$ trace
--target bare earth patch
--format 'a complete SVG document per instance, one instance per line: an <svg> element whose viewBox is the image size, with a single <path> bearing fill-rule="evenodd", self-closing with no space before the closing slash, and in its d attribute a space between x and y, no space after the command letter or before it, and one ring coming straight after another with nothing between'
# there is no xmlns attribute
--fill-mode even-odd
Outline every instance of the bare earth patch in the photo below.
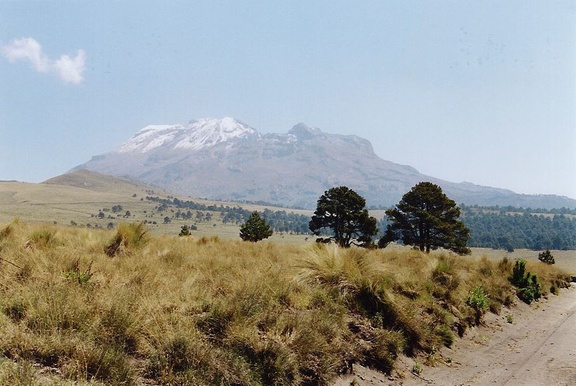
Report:
<svg viewBox="0 0 576 386"><path fill-rule="evenodd" d="M421 373L416 376L411 372L416 362L410 358L401 358L395 375L389 376L355 365L354 374L339 378L333 385L340 386L353 384L360 385L576 385L576 285L572 284L570 289L562 290L559 297L552 295L530 306L521 303L509 310L503 310L501 315L490 314L486 316L485 325L468 330L463 339L458 339L451 349L444 348L437 353L434 361L435 367L420 365ZM420 363L425 359L419 359Z"/></svg>

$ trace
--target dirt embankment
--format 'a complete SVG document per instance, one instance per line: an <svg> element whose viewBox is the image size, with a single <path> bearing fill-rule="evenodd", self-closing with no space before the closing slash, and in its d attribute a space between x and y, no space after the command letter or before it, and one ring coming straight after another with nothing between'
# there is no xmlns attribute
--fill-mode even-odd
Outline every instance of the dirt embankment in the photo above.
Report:
<svg viewBox="0 0 576 386"><path fill-rule="evenodd" d="M521 303L512 309L503 311L499 316L491 314L487 315L485 325L468 331L464 338L457 340L451 349L443 348L436 356L436 367L418 365L422 370L418 377L411 372L416 362L410 358L400 359L398 374L389 376L357 366L353 375L339 378L333 386L356 385L516 385L576 385L576 285L572 284L570 289L561 291L560 297L552 295L530 306Z"/></svg>

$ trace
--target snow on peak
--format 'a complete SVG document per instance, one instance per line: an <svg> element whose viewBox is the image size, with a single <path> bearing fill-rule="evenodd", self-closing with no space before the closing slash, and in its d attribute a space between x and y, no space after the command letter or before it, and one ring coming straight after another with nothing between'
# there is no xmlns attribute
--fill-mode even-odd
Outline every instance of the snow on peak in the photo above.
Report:
<svg viewBox="0 0 576 386"><path fill-rule="evenodd" d="M251 136L259 136L257 131L243 123L233 118L226 117L222 119L202 119L191 121L187 126L179 125L151 125L147 126L141 130L133 137L118 148L117 152L121 153L138 152L144 153L165 145L175 149L197 150L236 138L243 138Z"/></svg>
<svg viewBox="0 0 576 386"><path fill-rule="evenodd" d="M136 151L143 153L147 152L164 144L173 140L179 130L183 128L181 125L149 125L142 129L134 136L118 148L116 152L123 153L128 153Z"/></svg>
<svg viewBox="0 0 576 386"><path fill-rule="evenodd" d="M232 118L227 117L222 119L201 119L190 122L186 127L186 135L175 144L174 148L197 150L206 147L212 146L218 143L227 141L234 138L244 138L249 136L258 135L257 131L237 120Z"/></svg>

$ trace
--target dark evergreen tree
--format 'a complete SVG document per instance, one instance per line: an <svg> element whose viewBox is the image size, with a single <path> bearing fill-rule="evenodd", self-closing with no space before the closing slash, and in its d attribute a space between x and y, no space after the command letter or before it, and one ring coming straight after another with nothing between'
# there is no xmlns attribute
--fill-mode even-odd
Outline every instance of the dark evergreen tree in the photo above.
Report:
<svg viewBox="0 0 576 386"><path fill-rule="evenodd" d="M551 252L547 249L548 250L539 253L538 258L541 262L552 265L553 264L555 264L555 260Z"/></svg>
<svg viewBox="0 0 576 386"><path fill-rule="evenodd" d="M383 237L380 239L379 246L384 248L389 242L400 240L406 245L412 245L427 253L438 248L445 248L461 254L466 254L471 252L466 246L469 235L469 231L459 219L460 215L460 209L455 202L447 197L439 186L429 182L420 182L409 191L394 208L386 211L390 222Z"/></svg>
<svg viewBox="0 0 576 386"><path fill-rule="evenodd" d="M369 216L368 212L365 208L365 199L354 191L345 186L328 189L317 201L317 208L309 224L309 229L317 236L321 234L323 230L331 229L332 235L327 239L333 239L340 247L350 247L352 244L364 247L368 247L372 245L372 236L376 235L378 231L375 218Z"/></svg>
<svg viewBox="0 0 576 386"><path fill-rule="evenodd" d="M179 234L179 236L187 236L191 235L191 232L189 227L187 226L189 225L183 225Z"/></svg>
<svg viewBox="0 0 576 386"><path fill-rule="evenodd" d="M240 236L242 240L247 241L256 242L269 237L273 234L271 227L262 219L257 211L254 211L250 216L246 222L240 228Z"/></svg>

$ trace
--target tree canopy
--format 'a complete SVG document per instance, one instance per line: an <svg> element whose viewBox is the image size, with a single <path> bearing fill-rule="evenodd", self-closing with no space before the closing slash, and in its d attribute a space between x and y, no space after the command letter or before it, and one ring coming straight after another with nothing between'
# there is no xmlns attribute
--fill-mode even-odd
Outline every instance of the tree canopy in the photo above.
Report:
<svg viewBox="0 0 576 386"><path fill-rule="evenodd" d="M257 211L253 211L248 220L240 228L240 236L242 240L247 241L256 242L269 237L273 234L271 227L262 219Z"/></svg>
<svg viewBox="0 0 576 386"><path fill-rule="evenodd" d="M340 247L350 247L352 244L360 246L367 247L372 244L372 238L378 231L375 218L369 216L368 211L364 208L366 203L364 198L351 189L345 186L330 188L318 199L316 209L309 224L309 228L317 237L325 229L330 229L333 235L328 238L334 240Z"/></svg>
<svg viewBox="0 0 576 386"><path fill-rule="evenodd" d="M443 248L462 254L471 253L466 246L469 235L469 231L459 219L460 215L460 209L455 202L447 197L439 186L429 182L420 182L404 195L395 208L385 211L391 224L387 226L386 232L379 242L379 246L384 247L390 242L400 240L406 245L412 245L427 253L434 249Z"/></svg>

